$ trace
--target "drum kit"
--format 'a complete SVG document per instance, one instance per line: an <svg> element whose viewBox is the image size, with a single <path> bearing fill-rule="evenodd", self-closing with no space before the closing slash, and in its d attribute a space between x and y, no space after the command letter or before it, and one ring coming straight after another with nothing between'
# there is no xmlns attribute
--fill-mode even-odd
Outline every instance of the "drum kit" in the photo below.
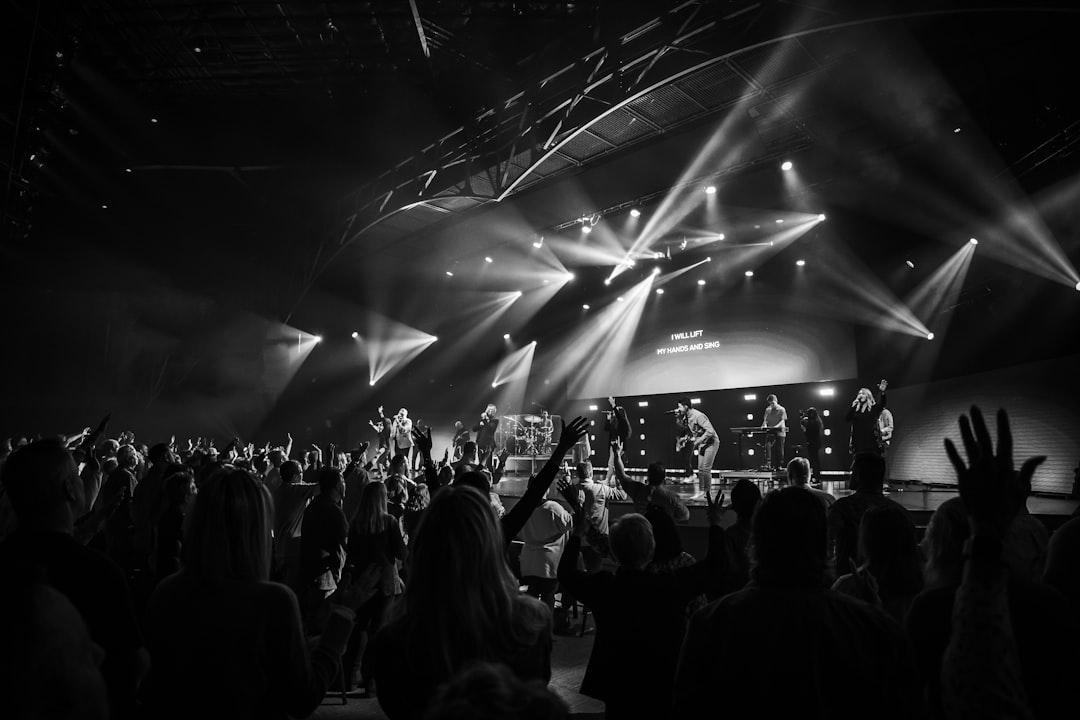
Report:
<svg viewBox="0 0 1080 720"><path fill-rule="evenodd" d="M512 453L519 455L549 455L553 432L553 423L549 420L546 424L541 416L529 414L503 417L511 423L509 427L509 433L506 439Z"/></svg>

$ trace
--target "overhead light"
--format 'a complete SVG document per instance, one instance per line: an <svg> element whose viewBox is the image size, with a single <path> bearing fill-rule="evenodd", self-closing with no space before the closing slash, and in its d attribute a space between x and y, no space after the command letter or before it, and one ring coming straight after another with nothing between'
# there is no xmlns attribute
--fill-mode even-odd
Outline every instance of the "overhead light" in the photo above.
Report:
<svg viewBox="0 0 1080 720"><path fill-rule="evenodd" d="M489 256L485 256L484 260L485 260L486 263L492 263L493 261L493 259Z"/></svg>
<svg viewBox="0 0 1080 720"><path fill-rule="evenodd" d="M537 249L541 248L543 243L541 242L543 241L537 241L532 243L533 247Z"/></svg>
<svg viewBox="0 0 1080 720"><path fill-rule="evenodd" d="M576 277L577 276L573 273L567 273L564 277L567 282L573 281Z"/></svg>
<svg viewBox="0 0 1080 720"><path fill-rule="evenodd" d="M691 405L697 405L701 403L701 399L699 398L691 398Z"/></svg>
<svg viewBox="0 0 1080 720"><path fill-rule="evenodd" d="M704 190L706 194L715 194L716 190L715 186L709 185L711 186L707 186Z"/></svg>
<svg viewBox="0 0 1080 720"><path fill-rule="evenodd" d="M323 339L321 335L315 335L313 338L314 342L319 343L320 343Z"/></svg>
<svg viewBox="0 0 1080 720"><path fill-rule="evenodd" d="M746 277L752 277L754 276L754 272L752 270L748 270L744 273Z"/></svg>
<svg viewBox="0 0 1080 720"><path fill-rule="evenodd" d="M369 383L370 386L374 386L376 383L376 381L374 380L370 380Z"/></svg>
<svg viewBox="0 0 1080 720"><path fill-rule="evenodd" d="M661 271L659 267L654 267L651 274L654 276L659 275Z"/></svg>
<svg viewBox="0 0 1080 720"><path fill-rule="evenodd" d="M824 397L831 397L835 395L835 390L831 387L827 387L819 389L819 394Z"/></svg>
<svg viewBox="0 0 1080 720"><path fill-rule="evenodd" d="M822 411L822 415L825 417L829 417L830 413L831 412L827 409L826 409Z"/></svg>
<svg viewBox="0 0 1080 720"><path fill-rule="evenodd" d="M581 309L588 310L590 309L590 305L588 304L583 304Z"/></svg>
<svg viewBox="0 0 1080 720"><path fill-rule="evenodd" d="M359 335L357 331L353 331L350 336L354 339L356 339L360 336Z"/></svg>
<svg viewBox="0 0 1080 720"><path fill-rule="evenodd" d="M639 407L648 407L649 405L648 401L639 401L638 404ZM642 435L641 439L644 439L644 435Z"/></svg>
<svg viewBox="0 0 1080 720"><path fill-rule="evenodd" d="M800 259L796 261L796 265L799 267L803 267L806 263L804 259Z"/></svg>
<svg viewBox="0 0 1080 720"><path fill-rule="evenodd" d="M625 299L621 296L617 297L617 299L618 302L623 302L624 300Z"/></svg>
<svg viewBox="0 0 1080 720"><path fill-rule="evenodd" d="M954 134L957 134L961 132L961 128L959 127L957 127L953 129Z"/></svg>
<svg viewBox="0 0 1080 720"><path fill-rule="evenodd" d="M635 208L634 208L630 210L630 216L636 218L640 217L641 213L639 209Z"/></svg>
<svg viewBox="0 0 1080 720"><path fill-rule="evenodd" d="M520 297L523 295L522 291L519 290L514 292L515 297Z"/></svg>
<svg viewBox="0 0 1080 720"><path fill-rule="evenodd" d="M497 382L492 382L491 386L494 388L498 387L497 386Z"/></svg>
<svg viewBox="0 0 1080 720"><path fill-rule="evenodd" d="M776 222L776 224L783 224L784 220L782 219L778 219L774 222Z"/></svg>
<svg viewBox="0 0 1080 720"><path fill-rule="evenodd" d="M719 233L717 237L718 240L725 240L725 236L726 237L724 233Z"/></svg>
<svg viewBox="0 0 1080 720"><path fill-rule="evenodd" d="M705 260L707 262L711 262L711 256L707 256Z"/></svg>
<svg viewBox="0 0 1080 720"><path fill-rule="evenodd" d="M132 168L128 167L130 168L126 168L125 171L127 173L131 173L133 172Z"/></svg>
<svg viewBox="0 0 1080 720"><path fill-rule="evenodd" d="M823 213L818 215L818 220L821 221L825 221L826 219L826 215Z"/></svg>
<svg viewBox="0 0 1080 720"><path fill-rule="evenodd" d="M586 224L582 226L582 232L587 234L592 232L592 228L591 226Z"/></svg>
<svg viewBox="0 0 1080 720"><path fill-rule="evenodd" d="M745 394L744 397L744 401L753 401L757 400L757 398L756 394Z"/></svg>
<svg viewBox="0 0 1080 720"><path fill-rule="evenodd" d="M969 239L969 243L972 245L976 245L978 244L978 240L975 238L973 237Z"/></svg>
<svg viewBox="0 0 1080 720"><path fill-rule="evenodd" d="M931 341L933 340L935 336L933 332L929 332L926 336L927 341Z"/></svg>
<svg viewBox="0 0 1080 720"><path fill-rule="evenodd" d="M505 340L509 340L510 339L510 335L507 333L503 335L503 339Z"/></svg>
<svg viewBox="0 0 1080 720"><path fill-rule="evenodd" d="M826 447L824 451L826 453L824 454L831 455L832 453L832 448L830 447Z"/></svg>
<svg viewBox="0 0 1080 720"><path fill-rule="evenodd" d="M445 274L450 277L453 277L454 275L453 271L447 270Z"/></svg>
<svg viewBox="0 0 1080 720"><path fill-rule="evenodd" d="M915 267L914 263L910 260L906 260L905 263L909 268L914 269Z"/></svg>
<svg viewBox="0 0 1080 720"><path fill-rule="evenodd" d="M655 292L656 292L656 294L660 295L664 294L664 289L662 288L657 288Z"/></svg>
<svg viewBox="0 0 1080 720"><path fill-rule="evenodd" d="M608 286L611 284L611 278L608 278L604 280L604 284Z"/></svg>
<svg viewBox="0 0 1080 720"><path fill-rule="evenodd" d="M793 163L790 161L784 161L780 166L782 171L790 171L793 167Z"/></svg>
<svg viewBox="0 0 1080 720"><path fill-rule="evenodd" d="M703 279L699 279L696 283L700 286L704 286L706 283L707 282Z"/></svg>
<svg viewBox="0 0 1080 720"><path fill-rule="evenodd" d="M156 124L158 123L158 119L155 117L151 117L150 120L151 123Z"/></svg>
<svg viewBox="0 0 1080 720"><path fill-rule="evenodd" d="M101 207L101 209L108 209L108 205L106 204L102 204Z"/></svg>
<svg viewBox="0 0 1080 720"><path fill-rule="evenodd" d="M193 48L193 49L195 53L201 53L202 51L201 47L197 46Z"/></svg>
<svg viewBox="0 0 1080 720"><path fill-rule="evenodd" d="M1078 291L1080 291L1080 282L1077 282L1075 289Z"/></svg>

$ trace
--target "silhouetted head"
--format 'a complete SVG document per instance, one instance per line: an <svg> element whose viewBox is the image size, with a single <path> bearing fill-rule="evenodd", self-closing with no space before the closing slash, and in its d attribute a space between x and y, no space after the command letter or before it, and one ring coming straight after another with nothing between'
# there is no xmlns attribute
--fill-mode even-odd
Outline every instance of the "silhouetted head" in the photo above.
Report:
<svg viewBox="0 0 1080 720"><path fill-rule="evenodd" d="M666 470L665 466L660 463L650 463L647 469L647 481L649 485L656 486L660 486L665 482Z"/></svg>
<svg viewBox="0 0 1080 720"><path fill-rule="evenodd" d="M637 570L644 568L653 558L655 547L655 540L652 527L647 519L643 515L632 513L623 516L610 526L610 545L613 556L621 567Z"/></svg>
<svg viewBox="0 0 1080 720"><path fill-rule="evenodd" d="M230 581L265 581L269 576L271 549L272 503L267 489L246 470L229 470L212 475L200 489L193 509L184 547L184 570L206 585L219 585Z"/></svg>
<svg viewBox="0 0 1080 720"><path fill-rule="evenodd" d="M731 507L737 515L739 522L746 523L750 522L756 509L762 498L760 490L755 482L744 478L736 482L731 494Z"/></svg>
<svg viewBox="0 0 1080 720"><path fill-rule="evenodd" d="M801 457L795 457L787 464L787 477L789 484L797 486L804 486L810 481L811 469L809 461L805 458Z"/></svg>
<svg viewBox="0 0 1080 720"><path fill-rule="evenodd" d="M819 586L824 579L827 528L823 504L807 490L797 487L788 487L769 493L760 503L754 515L751 537L751 578L760 584L806 586Z"/></svg>

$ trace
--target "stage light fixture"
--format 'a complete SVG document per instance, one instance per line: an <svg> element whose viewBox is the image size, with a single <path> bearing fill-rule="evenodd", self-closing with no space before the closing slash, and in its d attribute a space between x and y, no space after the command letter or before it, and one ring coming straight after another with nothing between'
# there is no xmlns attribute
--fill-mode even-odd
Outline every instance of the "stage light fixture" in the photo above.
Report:
<svg viewBox="0 0 1080 720"><path fill-rule="evenodd" d="M158 119L156 117L153 117L149 119L152 124L156 124L158 123Z"/></svg>
<svg viewBox="0 0 1080 720"><path fill-rule="evenodd" d="M108 209L108 205L106 204L102 204L101 207L101 209Z"/></svg>
<svg viewBox="0 0 1080 720"><path fill-rule="evenodd" d="M790 161L784 161L780 166L782 171L790 171L793 167L793 163Z"/></svg>
<svg viewBox="0 0 1080 720"><path fill-rule="evenodd" d="M1077 282L1075 289L1078 291L1080 291L1080 282Z"/></svg>
<svg viewBox="0 0 1080 720"><path fill-rule="evenodd" d="M312 337L315 343L320 343L323 339L321 335L316 335Z"/></svg>
<svg viewBox="0 0 1080 720"><path fill-rule="evenodd" d="M828 387L819 389L819 394L824 397L831 397L835 395L835 391L834 388Z"/></svg>
<svg viewBox="0 0 1080 720"><path fill-rule="evenodd" d="M803 267L806 263L804 259L800 259L796 261L796 265L799 267Z"/></svg>
<svg viewBox="0 0 1080 720"><path fill-rule="evenodd" d="M978 244L978 240L975 238L973 237L969 239L969 243L972 245L976 245Z"/></svg>
<svg viewBox="0 0 1080 720"><path fill-rule="evenodd" d="M754 276L754 272L752 270L748 270L744 273L746 277L752 277Z"/></svg>
<svg viewBox="0 0 1080 720"><path fill-rule="evenodd" d="M664 292L663 288L657 288L655 292L656 292L657 295L661 295L665 293Z"/></svg>
<svg viewBox="0 0 1080 720"><path fill-rule="evenodd" d="M454 275L452 271L447 270L445 274L449 277L453 277Z"/></svg>
<svg viewBox="0 0 1080 720"><path fill-rule="evenodd" d="M496 382L492 382L492 387L495 388L497 387L497 383Z"/></svg>
<svg viewBox="0 0 1080 720"><path fill-rule="evenodd" d="M598 406L596 405L589 405L589 410L592 411L596 411L598 410ZM593 421L592 424L595 424L595 421Z"/></svg>
<svg viewBox="0 0 1080 720"><path fill-rule="evenodd" d="M702 402L700 398L691 398L691 405L698 405Z"/></svg>
<svg viewBox="0 0 1080 720"><path fill-rule="evenodd" d="M573 281L576 277L574 273L566 273L565 277L564 275L566 281L569 282Z"/></svg>
<svg viewBox="0 0 1080 720"><path fill-rule="evenodd" d="M588 310L590 309L590 305L588 304L583 304L581 309Z"/></svg>
<svg viewBox="0 0 1080 720"><path fill-rule="evenodd" d="M604 280L604 285L609 286L611 283L611 278L608 278Z"/></svg>
<svg viewBox="0 0 1080 720"><path fill-rule="evenodd" d="M705 260L707 262L711 262L711 256L707 256Z"/></svg>
<svg viewBox="0 0 1080 720"><path fill-rule="evenodd" d="M953 129L954 134L957 134L961 132L961 128L959 127L957 127Z"/></svg>
<svg viewBox="0 0 1080 720"><path fill-rule="evenodd" d="M825 454L832 454L832 448L830 447L826 447L825 450Z"/></svg>
<svg viewBox="0 0 1080 720"><path fill-rule="evenodd" d="M744 400L747 401L755 401L757 398L756 394L745 394L744 396Z"/></svg>
<svg viewBox="0 0 1080 720"><path fill-rule="evenodd" d="M700 286L704 286L706 283L707 282L703 279L699 279L696 283Z"/></svg>
<svg viewBox="0 0 1080 720"><path fill-rule="evenodd" d="M826 216L823 212L822 214L819 214L817 219L820 221L824 221L826 220Z"/></svg>
<svg viewBox="0 0 1080 720"><path fill-rule="evenodd" d="M824 435L829 436L831 436L831 429L827 428L825 428L824 431Z"/></svg>
<svg viewBox="0 0 1080 720"><path fill-rule="evenodd" d="M618 296L620 297L617 297L617 301L620 302L624 302L624 298L622 296Z"/></svg>
<svg viewBox="0 0 1080 720"><path fill-rule="evenodd" d="M746 420L749 421L753 421L754 416L753 415L752 413L748 413L746 417Z"/></svg>
<svg viewBox="0 0 1080 720"><path fill-rule="evenodd" d="M487 263L492 263L493 261L493 259L489 256L485 256L484 261Z"/></svg>
<svg viewBox="0 0 1080 720"><path fill-rule="evenodd" d="M747 454L750 456L752 456L755 454L755 450L751 448L747 450Z"/></svg>
<svg viewBox="0 0 1080 720"><path fill-rule="evenodd" d="M509 340L510 339L510 335L507 333L503 335L503 339L505 340Z"/></svg>
<svg viewBox="0 0 1080 720"><path fill-rule="evenodd" d="M726 239L726 237L724 233L719 233L717 237L718 240L722 240L721 241Z"/></svg>
<svg viewBox="0 0 1080 720"><path fill-rule="evenodd" d="M370 380L369 383L370 386L374 386L376 383L376 381L374 380Z"/></svg>
<svg viewBox="0 0 1080 720"><path fill-rule="evenodd" d="M651 273L654 276L659 275L661 271L659 267L654 267Z"/></svg>
<svg viewBox="0 0 1080 720"><path fill-rule="evenodd" d="M537 241L532 243L533 247L537 249L541 248L543 243L541 242L543 241Z"/></svg>
<svg viewBox="0 0 1080 720"><path fill-rule="evenodd" d="M197 46L193 48L193 51L198 54L199 53L203 52L202 51L201 47Z"/></svg>
<svg viewBox="0 0 1080 720"><path fill-rule="evenodd" d="M649 404L648 401L639 401L638 404L639 407L648 407ZM642 436L642 439L644 439L644 436Z"/></svg>
<svg viewBox="0 0 1080 720"><path fill-rule="evenodd" d="M710 195L716 193L716 187L711 185L705 188L705 193Z"/></svg>
<svg viewBox="0 0 1080 720"><path fill-rule="evenodd" d="M357 331L353 331L351 334L351 336L353 339L357 339L359 337L359 333Z"/></svg>
<svg viewBox="0 0 1080 720"><path fill-rule="evenodd" d="M909 268L914 269L915 267L914 263L910 260L906 260L905 263Z"/></svg>
<svg viewBox="0 0 1080 720"><path fill-rule="evenodd" d="M630 212L630 216L636 218L640 217L641 213L637 208L633 208Z"/></svg>
<svg viewBox="0 0 1080 720"><path fill-rule="evenodd" d="M774 222L777 224L783 224L784 220L782 219L778 219Z"/></svg>
<svg viewBox="0 0 1080 720"><path fill-rule="evenodd" d="M131 173L133 172L132 168L126 168L125 171L127 173Z"/></svg>
<svg viewBox="0 0 1080 720"><path fill-rule="evenodd" d="M931 332L927 334L926 338L929 342L933 340L935 336L933 332Z"/></svg>
<svg viewBox="0 0 1080 720"><path fill-rule="evenodd" d="M592 227L588 225L583 225L582 228L582 232L587 234L592 232Z"/></svg>
<svg viewBox="0 0 1080 720"><path fill-rule="evenodd" d="M830 413L831 412L827 409L826 409L822 411L822 415L825 417L829 417Z"/></svg>

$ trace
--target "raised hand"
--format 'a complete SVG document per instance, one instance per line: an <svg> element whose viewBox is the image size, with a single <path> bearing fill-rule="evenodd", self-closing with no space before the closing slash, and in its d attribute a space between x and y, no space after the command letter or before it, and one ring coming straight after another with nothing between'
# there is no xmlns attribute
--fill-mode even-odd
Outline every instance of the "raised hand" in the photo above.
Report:
<svg viewBox="0 0 1080 720"><path fill-rule="evenodd" d="M880 391L881 392L885 392L886 388L887 388L888 384L887 380L883 379L879 383L878 387Z"/></svg>
<svg viewBox="0 0 1080 720"><path fill-rule="evenodd" d="M557 447L557 452L560 448L563 454L575 445L586 433L589 426L589 422L585 417L577 416L568 426L564 420L560 418L561 429Z"/></svg>
<svg viewBox="0 0 1080 720"><path fill-rule="evenodd" d="M980 409L972 405L970 421L964 414L959 419L961 434L968 458L968 463L964 462L952 441L945 438L946 452L956 471L960 496L971 521L973 535L989 535L1002 538L1025 501L1026 488L1030 486L1035 469L1045 460L1045 455L1026 459L1018 473L1014 468L1012 436L1006 411L1000 408L997 415L998 431L998 447L995 455L989 432Z"/></svg>
<svg viewBox="0 0 1080 720"><path fill-rule="evenodd" d="M430 427L422 430L413 428L412 435L414 443L425 458L429 458L433 444Z"/></svg>
<svg viewBox="0 0 1080 720"><path fill-rule="evenodd" d="M711 489L707 489L704 493L707 506L707 517L710 525L719 526L724 512L723 505L724 493L722 489L718 490L715 499L711 498Z"/></svg>

